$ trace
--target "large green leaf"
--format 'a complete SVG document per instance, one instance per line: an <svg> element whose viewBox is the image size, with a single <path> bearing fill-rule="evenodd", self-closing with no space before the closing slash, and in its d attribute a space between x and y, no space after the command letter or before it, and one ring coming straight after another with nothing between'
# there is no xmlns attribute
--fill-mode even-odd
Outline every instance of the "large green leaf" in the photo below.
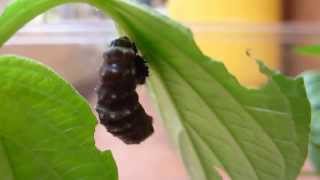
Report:
<svg viewBox="0 0 320 180"><path fill-rule="evenodd" d="M310 109L305 90L303 79L289 79L282 75L272 72L260 62L260 67L270 80L262 89L256 90L247 89L239 84L237 80L227 71L223 64L212 60L201 53L193 39L191 32L179 24L157 13L138 6L130 2L119 0L78 0L82 2L92 4L110 15L137 44L142 53L148 60L152 70L149 82L152 92L167 128L179 150L193 180L220 179L215 168L224 169L233 180L291 180L296 178L306 157L308 140L310 117ZM35 15L56 5L68 2L75 2L70 0L17 0L0 18L0 32L4 34L0 39L0 44L4 42L19 28Z"/></svg>
<svg viewBox="0 0 320 180"><path fill-rule="evenodd" d="M310 150L309 148L310 153L310 157L317 171L320 172L320 72L309 72L304 74L304 78L305 78L308 95L309 98L312 106L312 114L311 133L311 137Z"/></svg>
<svg viewBox="0 0 320 180"><path fill-rule="evenodd" d="M93 137L96 121L94 116L85 100L67 83L51 70L32 60L13 56L0 56L0 97L1 101L0 108L0 180L74 180L78 179L87 180L99 180L104 179L113 180L117 179L116 168L112 156L110 152L99 152L95 147Z"/></svg>

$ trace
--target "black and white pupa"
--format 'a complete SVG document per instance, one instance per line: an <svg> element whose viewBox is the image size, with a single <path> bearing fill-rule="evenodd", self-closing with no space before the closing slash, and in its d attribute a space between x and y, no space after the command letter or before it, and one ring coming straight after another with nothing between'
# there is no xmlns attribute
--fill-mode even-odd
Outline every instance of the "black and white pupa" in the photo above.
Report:
<svg viewBox="0 0 320 180"><path fill-rule="evenodd" d="M107 131L120 139L127 144L139 144L153 133L152 117L147 114L138 100L138 95L136 91L136 86L144 84L149 74L148 68L144 59L138 54L136 46L126 37L122 37L111 42L110 47L103 55L104 62L100 69L100 79L98 87L96 89L98 99L96 107L101 123L106 127Z"/></svg>

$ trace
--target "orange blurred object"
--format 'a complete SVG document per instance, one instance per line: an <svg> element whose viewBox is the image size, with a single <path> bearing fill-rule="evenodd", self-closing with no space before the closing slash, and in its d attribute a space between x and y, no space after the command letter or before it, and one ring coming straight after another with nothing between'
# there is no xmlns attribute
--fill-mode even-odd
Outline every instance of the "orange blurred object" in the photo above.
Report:
<svg viewBox="0 0 320 180"><path fill-rule="evenodd" d="M188 25L194 31L195 39L202 50L208 55L214 59L223 61L231 72L244 84L251 86L256 86L264 82L265 78L259 71L253 58L257 58L262 60L268 65L273 68L280 68L280 55L281 57L279 37L276 35L267 35L264 28L270 25L275 26L281 21L282 8L280 0L270 0L266 1L256 0L243 0L239 1L233 0L173 0L169 2L169 12L172 17ZM248 57L247 53L249 50L253 57Z"/></svg>

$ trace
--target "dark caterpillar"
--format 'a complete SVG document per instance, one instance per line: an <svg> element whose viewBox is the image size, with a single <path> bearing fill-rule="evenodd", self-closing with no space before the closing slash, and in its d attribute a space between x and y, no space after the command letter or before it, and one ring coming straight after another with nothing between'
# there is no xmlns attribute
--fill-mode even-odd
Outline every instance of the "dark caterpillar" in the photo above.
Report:
<svg viewBox="0 0 320 180"><path fill-rule="evenodd" d="M133 43L126 37L122 37L111 42L110 49L103 54L104 61L102 66L100 69L100 82L97 88L98 102L97 101L96 111L98 112L101 123L105 126L108 132L119 138L127 144L137 144L143 141L153 133L152 119L145 111L139 102L137 92L135 91L137 84L144 84L148 75L149 75L148 69L143 58L137 54L137 49L134 43Z"/></svg>

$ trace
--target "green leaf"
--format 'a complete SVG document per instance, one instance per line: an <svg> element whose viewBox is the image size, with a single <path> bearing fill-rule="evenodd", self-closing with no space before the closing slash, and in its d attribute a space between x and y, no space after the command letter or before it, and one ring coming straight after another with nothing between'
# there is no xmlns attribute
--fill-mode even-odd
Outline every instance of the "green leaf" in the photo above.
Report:
<svg viewBox="0 0 320 180"><path fill-rule="evenodd" d="M311 136L310 149L309 148L310 153L310 157L317 171L320 172L320 72L306 72L308 73L304 73L304 79L305 79L308 96L311 103L312 111Z"/></svg>
<svg viewBox="0 0 320 180"><path fill-rule="evenodd" d="M296 52L303 55L316 55L316 56L320 55L320 45L308 45L310 46L299 47L295 49Z"/></svg>
<svg viewBox="0 0 320 180"><path fill-rule="evenodd" d="M67 83L51 70L40 64L32 60L20 57L10 56L0 56L0 100L1 98L0 110L0 180L73 180L77 179L90 180L99 180L104 179L113 180L117 179L116 168L112 156L110 152L99 152L95 147L93 135L96 123L96 119L86 101Z"/></svg>
<svg viewBox="0 0 320 180"><path fill-rule="evenodd" d="M283 180L291 180L296 178L306 157L307 152L310 116L310 109L302 78L290 79L269 69L260 62L260 68L271 80L262 88L257 90L247 89L239 84L237 80L228 72L222 63L214 61L202 54L194 41L190 31L176 22L153 11L138 6L131 2L120 0L84 0L78 2L85 2L97 7L110 15L119 25L137 44L142 53L149 62L152 71L149 83L154 98L173 141L180 150L184 162L193 180L202 180L221 179L215 168L224 169L233 180L268 180L272 179ZM67 0L17 0L26 6L21 11L17 2L10 11L5 12L5 17L11 17L11 21L0 17L0 32L4 32L4 37L0 39L0 45L4 42L19 28L31 18L27 12L42 12L52 7L46 6L49 2L56 5L67 2L75 2Z"/></svg>

